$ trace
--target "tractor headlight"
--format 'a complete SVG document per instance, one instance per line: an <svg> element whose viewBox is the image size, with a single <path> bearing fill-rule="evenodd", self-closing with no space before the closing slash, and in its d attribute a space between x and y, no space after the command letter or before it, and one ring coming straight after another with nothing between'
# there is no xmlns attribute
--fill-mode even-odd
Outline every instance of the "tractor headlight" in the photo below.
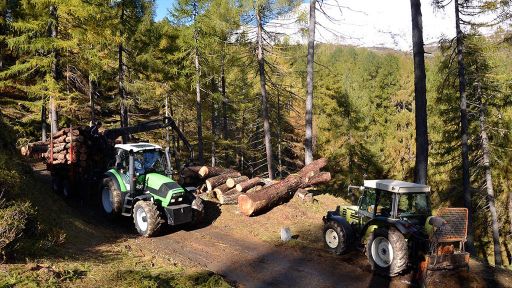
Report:
<svg viewBox="0 0 512 288"><path fill-rule="evenodd" d="M173 199L172 198L170 202L173 203L176 201L174 198Z"/></svg>

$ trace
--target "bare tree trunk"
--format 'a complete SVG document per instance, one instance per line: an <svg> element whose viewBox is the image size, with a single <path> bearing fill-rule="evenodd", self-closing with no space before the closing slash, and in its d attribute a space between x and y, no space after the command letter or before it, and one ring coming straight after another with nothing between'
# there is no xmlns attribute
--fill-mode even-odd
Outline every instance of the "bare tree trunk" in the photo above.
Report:
<svg viewBox="0 0 512 288"><path fill-rule="evenodd" d="M96 121L95 116L95 105L93 88L92 77L89 73L88 81L89 89L88 93L89 95L91 114L91 124L94 125Z"/></svg>
<svg viewBox="0 0 512 288"><path fill-rule="evenodd" d="M307 86L306 109L305 122L306 127L305 144L305 165L307 165L313 161L313 154L314 150L313 145L313 100L314 78L314 60L315 38L315 34L316 18L315 14L316 10L316 0L310 0L309 28L308 39L307 69L307 78L306 82Z"/></svg>
<svg viewBox="0 0 512 288"><path fill-rule="evenodd" d="M124 49L123 46L124 28L121 28L120 35L121 41L118 46L118 86L120 101L120 109L121 127L128 127L128 110L126 106L126 100L127 100L124 81L125 75L126 74L124 61L123 58ZM121 25L124 25L125 12L124 3L125 2L121 1L121 8L120 21ZM128 143L128 137L124 135L122 137L124 143Z"/></svg>
<svg viewBox="0 0 512 288"><path fill-rule="evenodd" d="M278 93L277 98L278 101L277 106L277 127L278 147L278 173L280 178L282 178L283 173L282 172L282 153L281 124L282 120L281 111L280 95Z"/></svg>
<svg viewBox="0 0 512 288"><path fill-rule="evenodd" d="M222 102L223 132L223 139L227 141L228 135L228 129L227 112L228 100L226 92L226 88L225 69L225 41L224 43L224 47L222 51L221 60L221 86Z"/></svg>
<svg viewBox="0 0 512 288"><path fill-rule="evenodd" d="M42 135L41 139L44 143L47 139L46 134L46 104L44 100L42 101L41 112L41 131Z"/></svg>
<svg viewBox="0 0 512 288"><path fill-rule="evenodd" d="M492 232L493 238L494 250L495 266L502 266L503 262L502 259L500 242L499 235L499 226L495 202L495 197L493 187L491 166L490 165L490 156L489 141L486 128L486 113L487 107L481 94L480 84L478 84L477 87L478 98L480 99L480 132L482 144L483 161L485 172L486 187L488 199L489 207L492 219Z"/></svg>
<svg viewBox="0 0 512 288"><path fill-rule="evenodd" d="M57 6L51 4L50 9L50 16L52 20L50 32L52 38L56 39L58 36L58 29L59 21L57 11ZM57 82L61 79L60 62L60 55L59 50L55 49L53 50L54 56L54 60L52 63L51 71L54 81ZM56 132L58 128L58 122L56 108L55 104L55 100L53 96L50 96L50 110L51 115L50 119L51 131L52 134Z"/></svg>
<svg viewBox="0 0 512 288"><path fill-rule="evenodd" d="M512 189L508 194L508 205L509 223L510 227L509 228L509 236L507 237L512 237Z"/></svg>
<svg viewBox="0 0 512 288"><path fill-rule="evenodd" d="M256 15L257 23L258 27L257 32L257 43L258 47L257 54L260 80L261 92L262 112L264 128L264 139L266 151L267 165L268 172L270 180L274 178L273 167L273 159L271 141L271 134L269 116L268 109L268 105L265 74L265 62L263 48L263 26L261 16L261 12L260 8L257 8Z"/></svg>
<svg viewBox="0 0 512 288"><path fill-rule="evenodd" d="M462 172L464 204L468 211L468 237L467 246L470 253L474 254L473 224L473 220L472 197L470 187L470 174L469 159L468 136L468 117L466 91L466 83L465 70L463 56L463 33L460 26L459 0L455 0L455 6L456 37L459 85L461 124Z"/></svg>
<svg viewBox="0 0 512 288"><path fill-rule="evenodd" d="M53 134L57 132L58 128L57 118L57 114L56 110L55 101L53 96L50 96L50 119L51 131L49 131Z"/></svg>
<svg viewBox="0 0 512 288"><path fill-rule="evenodd" d="M200 67L199 62L198 39L198 32L196 28L194 28L194 58L196 78L196 112L197 116L196 123L197 127L198 143L198 158L199 164L203 165L204 163L203 141L202 128L202 109L200 85ZM198 13L197 9L197 4L198 3L194 2L194 22L196 21L195 19Z"/></svg>
<svg viewBox="0 0 512 288"><path fill-rule="evenodd" d="M415 83L415 98L416 150L415 173L415 182L421 184L427 184L428 155L428 139L427 116L426 80L424 53L423 30L422 23L421 0L411 0L412 33Z"/></svg>

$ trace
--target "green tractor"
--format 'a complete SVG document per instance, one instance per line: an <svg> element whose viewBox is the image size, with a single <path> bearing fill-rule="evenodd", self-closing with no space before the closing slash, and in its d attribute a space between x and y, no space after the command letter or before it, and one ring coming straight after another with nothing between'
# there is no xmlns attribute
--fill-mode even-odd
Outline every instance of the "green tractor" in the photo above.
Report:
<svg viewBox="0 0 512 288"><path fill-rule="evenodd" d="M183 188L172 179L172 172L169 153L168 149L164 150L158 145L146 143L137 143L133 144L115 144L115 166L106 172L102 183L101 194L101 201L103 209L107 214L112 215L132 216L136 228L139 234L146 237L152 237L164 223L171 225L190 224L199 221L203 213L203 205L201 199L194 195L195 187Z"/></svg>
<svg viewBox="0 0 512 288"><path fill-rule="evenodd" d="M463 250L467 235L467 208L445 208L440 210L437 216L432 216L430 201L430 186L394 180L364 180L364 186L350 186L349 191L355 188L361 191L361 196L356 206L337 207L335 211L330 211L323 217L324 227L323 232L325 244L328 250L338 255L346 252L355 247L359 247L366 251L367 258L372 268L376 273L387 276L395 276L405 271L409 267L418 265L420 271L426 275L427 270L454 269L468 266L469 260L469 254Z"/></svg>

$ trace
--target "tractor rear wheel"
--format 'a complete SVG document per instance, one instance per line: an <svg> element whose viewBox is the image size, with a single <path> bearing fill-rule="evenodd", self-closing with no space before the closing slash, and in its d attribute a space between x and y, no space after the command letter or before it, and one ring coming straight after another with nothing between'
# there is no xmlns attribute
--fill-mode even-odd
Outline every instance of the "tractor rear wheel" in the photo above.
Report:
<svg viewBox="0 0 512 288"><path fill-rule="evenodd" d="M341 255L347 251L352 239L352 230L348 223L341 223L332 220L327 222L324 226L324 242L328 250L337 255Z"/></svg>
<svg viewBox="0 0 512 288"><path fill-rule="evenodd" d="M111 178L106 178L103 180L102 189L101 187L102 207L106 214L111 215L115 215L120 214L122 209L123 203L121 192L116 187L116 186Z"/></svg>
<svg viewBox="0 0 512 288"><path fill-rule="evenodd" d="M144 201L142 200L137 202L134 206L133 213L134 223L137 230L139 234L145 237L150 237L156 234L161 226L163 221L159 212L156 205L149 201Z"/></svg>
<svg viewBox="0 0 512 288"><path fill-rule="evenodd" d="M387 276L396 276L407 268L408 260L408 249L406 240L400 232L394 228L385 228L377 228L370 236L366 247L366 251L372 270L379 274Z"/></svg>

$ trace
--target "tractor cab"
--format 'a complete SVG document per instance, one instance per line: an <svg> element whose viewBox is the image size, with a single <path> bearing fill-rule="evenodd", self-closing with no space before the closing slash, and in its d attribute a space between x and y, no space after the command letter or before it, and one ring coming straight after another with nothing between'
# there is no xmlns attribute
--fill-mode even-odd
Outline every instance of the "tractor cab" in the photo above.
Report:
<svg viewBox="0 0 512 288"><path fill-rule="evenodd" d="M357 187L363 192L358 202L358 207L357 214L368 220L376 218L383 218L401 220L407 221L422 225L431 214L430 201L430 186L395 180L365 180L363 187Z"/></svg>
<svg viewBox="0 0 512 288"><path fill-rule="evenodd" d="M119 172L128 189L130 185L130 153L132 153L133 159L133 170L135 178L135 189L139 190L143 188L140 184L144 182L147 174L152 173L164 174L170 176L173 168L163 159L168 157L161 147L157 145L148 143L138 143L134 144L117 144L115 147L116 151L115 152L116 158L115 167Z"/></svg>

